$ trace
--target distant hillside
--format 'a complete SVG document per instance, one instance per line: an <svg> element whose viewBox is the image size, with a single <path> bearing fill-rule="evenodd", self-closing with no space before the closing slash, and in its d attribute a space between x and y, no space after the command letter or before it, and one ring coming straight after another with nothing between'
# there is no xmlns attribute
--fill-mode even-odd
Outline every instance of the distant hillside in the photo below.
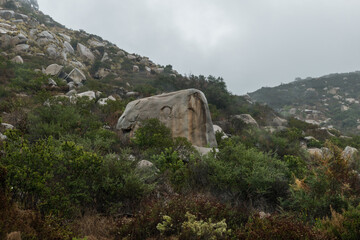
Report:
<svg viewBox="0 0 360 240"><path fill-rule="evenodd" d="M358 133L360 129L360 72L358 72L332 74L317 78L300 79L290 83L271 88L269 87L264 87L254 92L249 94L253 100L267 104L281 113L286 116L292 115L308 122L318 124L325 127L331 128L333 127L346 133Z"/></svg>

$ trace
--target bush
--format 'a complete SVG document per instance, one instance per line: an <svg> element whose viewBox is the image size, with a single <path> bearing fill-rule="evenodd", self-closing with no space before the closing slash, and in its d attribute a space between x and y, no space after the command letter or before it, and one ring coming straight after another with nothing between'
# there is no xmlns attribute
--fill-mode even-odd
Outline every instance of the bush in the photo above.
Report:
<svg viewBox="0 0 360 240"><path fill-rule="evenodd" d="M132 140L134 144L138 146L143 149L153 148L158 149L164 149L172 146L173 142L171 132L166 126L157 119L150 119L143 122L141 127L135 132L135 138Z"/></svg>
<svg viewBox="0 0 360 240"><path fill-rule="evenodd" d="M187 196L175 196L165 201L161 199L154 201L145 201L142 209L131 221L127 220L123 221L118 231L118 238L122 239L126 237L129 239L147 239L151 237L160 237L160 231L156 228L160 222L167 230L162 232L163 237L174 236L179 236L183 228L183 223L189 221L185 214L192 211L197 219L202 219L208 223L209 223L211 218L214 223L220 222L224 219L226 219L227 229L237 230L242 224L246 223L248 217L247 212L242 209L228 206L221 203L213 199L200 195L189 195ZM169 224L164 223L164 215Z"/></svg>
<svg viewBox="0 0 360 240"><path fill-rule="evenodd" d="M288 180L286 176L290 173L285 163L275 157L265 154L254 149L246 149L244 145L232 139L225 141L216 157L209 157L204 160L209 166L209 175L210 185L213 191L218 194L220 193L225 194L233 201L237 202L240 200L248 201L252 205L259 205L255 202L265 200L269 203L276 203L278 197L285 196L288 188L287 186Z"/></svg>
<svg viewBox="0 0 360 240"><path fill-rule="evenodd" d="M360 183L356 172L352 171L346 161L341 155L341 150L335 146L330 144L326 144L332 153L330 157L326 159L316 159L315 162L311 163L311 169L306 173L302 179L295 179L295 183L291 185L290 192L290 198L283 202L283 206L288 209L301 212L304 219L312 221L318 218L329 216L331 212L331 207L336 211L340 211L343 209L347 209L356 200L359 193L359 185Z"/></svg>
<svg viewBox="0 0 360 240"><path fill-rule="evenodd" d="M135 204L145 194L147 189L134 172L134 167L126 159L108 158L104 159L96 154L86 151L81 147L70 141L62 142L55 140L51 137L36 142L32 144L20 137L16 132L11 131L7 133L9 140L5 142L3 149L4 154L0 160L0 164L4 165L8 170L8 180L13 198L26 207L34 209L40 209L42 213L63 217L77 216L88 209L95 209L102 212L111 211L118 211Z"/></svg>
<svg viewBox="0 0 360 240"><path fill-rule="evenodd" d="M335 210L331 209L331 218L326 218L320 221L317 226L319 228L326 231L330 237L338 239L350 240L351 239L360 239L360 205L357 208L351 207L346 211L343 211L343 213L337 213Z"/></svg>

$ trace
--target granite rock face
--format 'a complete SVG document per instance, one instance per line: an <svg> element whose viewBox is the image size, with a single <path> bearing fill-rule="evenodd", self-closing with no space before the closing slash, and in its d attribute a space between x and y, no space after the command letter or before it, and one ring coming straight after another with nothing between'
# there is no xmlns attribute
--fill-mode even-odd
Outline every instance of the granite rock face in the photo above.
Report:
<svg viewBox="0 0 360 240"><path fill-rule="evenodd" d="M173 137L185 137L194 145L200 147L217 147L213 126L207 101L205 96L201 91L194 89L189 89L168 93L141 99L130 102L127 106L123 114L119 119L117 125L117 129L121 129L125 132L130 132L130 136L133 136L134 132L139 125L140 122L152 118L157 118L171 130Z"/></svg>

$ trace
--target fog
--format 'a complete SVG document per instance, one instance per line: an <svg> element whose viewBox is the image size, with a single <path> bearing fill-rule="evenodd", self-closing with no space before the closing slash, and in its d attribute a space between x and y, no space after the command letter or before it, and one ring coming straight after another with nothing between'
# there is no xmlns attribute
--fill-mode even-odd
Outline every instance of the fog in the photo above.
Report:
<svg viewBox="0 0 360 240"><path fill-rule="evenodd" d="M305 78L309 76L314 77L336 72L346 72L359 70L360 50L360 33L355 24L360 22L360 1L350 0L238 0L184 0L180 1L166 0L64 0L60 1L50 0L38 0L41 11L68 27L76 30L81 29L110 41L128 52L150 57L154 62L164 65L170 64L182 74L210 75L223 77L230 91L236 94L242 94L253 91L264 86L273 86L292 81L297 77Z"/></svg>

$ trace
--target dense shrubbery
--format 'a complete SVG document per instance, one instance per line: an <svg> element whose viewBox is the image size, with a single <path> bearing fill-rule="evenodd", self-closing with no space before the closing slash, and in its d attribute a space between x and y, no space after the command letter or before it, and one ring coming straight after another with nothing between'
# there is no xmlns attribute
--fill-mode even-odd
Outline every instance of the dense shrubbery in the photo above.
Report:
<svg viewBox="0 0 360 240"><path fill-rule="evenodd" d="M254 149L246 149L244 145L232 138L224 143L216 157L209 157L205 160L209 167L209 183L212 187L212 191L222 194L226 194L227 198L232 201L239 202L243 201L247 202L251 205L258 207L267 207L267 203L272 204L276 203L278 197L285 197L288 187L288 169L285 163L275 157L260 152Z"/></svg>
<svg viewBox="0 0 360 240"><path fill-rule="evenodd" d="M8 170L8 181L11 188L12 198L20 203L27 208L40 209L42 213L66 217L77 215L88 209L96 209L100 211L110 211L115 205L119 205L119 201L124 204L128 201L130 205L140 199L142 195L146 192L146 188L135 175L133 165L125 159L119 159L104 158L96 154L85 151L82 147L77 146L74 142L62 142L55 140L51 137L43 140L39 140L32 144L25 140L15 132L8 132L8 140L3 147L4 154L0 162Z"/></svg>
<svg viewBox="0 0 360 240"><path fill-rule="evenodd" d="M341 155L340 149L335 146L329 144L328 146L333 154L329 157L324 159L318 159L311 167L311 171L300 179L295 179L295 181L291 188L291 194L289 199L284 202L284 206L294 211L301 212L305 220L313 221L317 218L325 217L330 215L331 206L335 211L340 212L344 209L348 209L349 206L358 204L357 196L359 195L360 183L356 172L352 171L345 159Z"/></svg>

